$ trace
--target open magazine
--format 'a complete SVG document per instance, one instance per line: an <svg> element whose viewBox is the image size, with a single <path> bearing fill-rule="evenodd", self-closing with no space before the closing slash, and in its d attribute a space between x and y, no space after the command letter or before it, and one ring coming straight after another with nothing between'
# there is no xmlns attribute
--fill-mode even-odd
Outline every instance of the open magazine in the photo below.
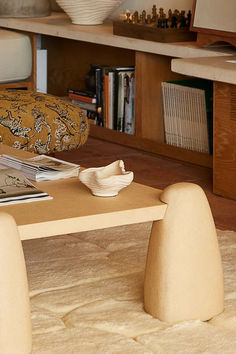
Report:
<svg viewBox="0 0 236 354"><path fill-rule="evenodd" d="M38 182L48 180L55 180L63 178L73 177L78 176L79 169L79 165L60 160L55 158L44 155L40 155L29 159L21 159L8 155L4 154L0 156L0 164L6 165L6 166L14 168L21 171L28 179L34 180Z"/></svg>
<svg viewBox="0 0 236 354"><path fill-rule="evenodd" d="M11 168L7 168L5 169L0 169L0 206L4 206L10 204L14 204L26 202L31 202L35 201L52 199L52 197L37 188L19 171L15 169Z"/></svg>

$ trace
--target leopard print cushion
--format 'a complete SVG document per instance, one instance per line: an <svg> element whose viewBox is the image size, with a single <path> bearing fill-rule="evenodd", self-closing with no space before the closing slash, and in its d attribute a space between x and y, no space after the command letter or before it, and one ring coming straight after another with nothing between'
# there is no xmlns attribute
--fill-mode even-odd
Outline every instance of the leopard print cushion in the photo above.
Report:
<svg viewBox="0 0 236 354"><path fill-rule="evenodd" d="M5 91L0 91L0 133L1 139L4 144L40 154L46 154L61 151L76 149L87 141L88 133L88 120L83 111L78 106L67 101L51 95L21 90L7 90Z"/></svg>

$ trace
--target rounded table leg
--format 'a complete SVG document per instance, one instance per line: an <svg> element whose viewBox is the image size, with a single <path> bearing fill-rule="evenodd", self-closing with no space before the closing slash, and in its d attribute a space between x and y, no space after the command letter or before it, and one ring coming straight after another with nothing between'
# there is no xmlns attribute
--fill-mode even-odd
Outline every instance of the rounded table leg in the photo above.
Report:
<svg viewBox="0 0 236 354"><path fill-rule="evenodd" d="M223 311L223 303L224 295L222 266L215 226L210 208L206 197L202 189L197 185L190 183L178 183L168 187L162 192L160 199L168 205L164 219L153 223L149 244L146 266L144 288L144 307L147 312L162 321L169 322L175 322L194 319L207 320Z"/></svg>
<svg viewBox="0 0 236 354"><path fill-rule="evenodd" d="M9 215L5 213L0 213L0 353L5 354L30 354L32 342L31 335L31 322L28 286L25 263L20 237L14 219Z"/></svg>

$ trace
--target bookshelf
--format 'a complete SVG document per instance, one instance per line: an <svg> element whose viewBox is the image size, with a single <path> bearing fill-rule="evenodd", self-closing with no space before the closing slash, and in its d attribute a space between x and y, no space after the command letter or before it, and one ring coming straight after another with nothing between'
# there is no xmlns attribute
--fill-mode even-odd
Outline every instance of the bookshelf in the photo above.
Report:
<svg viewBox="0 0 236 354"><path fill-rule="evenodd" d="M212 159L210 155L171 146L164 143L164 137L162 103L161 83L162 81L183 79L183 75L171 71L171 62L172 58L220 56L230 54L227 48L211 50L197 48L194 42L176 43L160 43L117 36L113 35L111 22L98 26L83 26L73 25L64 13L55 13L48 17L36 19L0 19L0 26L8 28L27 31L42 35L42 47L48 50L48 92L55 95L64 96L69 88L74 87L78 89L84 88L84 79L92 63L97 63L105 65L118 65L122 66L135 65L135 112L136 132L134 136L97 126L91 125L90 132L91 136L158 154L208 167L212 167Z"/></svg>

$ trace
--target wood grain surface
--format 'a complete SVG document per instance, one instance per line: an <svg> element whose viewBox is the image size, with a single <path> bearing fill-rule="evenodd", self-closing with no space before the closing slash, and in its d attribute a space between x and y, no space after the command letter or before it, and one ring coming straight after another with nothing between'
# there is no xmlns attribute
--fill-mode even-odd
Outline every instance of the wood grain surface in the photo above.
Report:
<svg viewBox="0 0 236 354"><path fill-rule="evenodd" d="M171 57L141 52L136 52L135 73L136 80L135 93L135 108L136 130L136 136L162 143L164 142L164 130L162 100L162 95L161 82L164 81L181 79L183 76L179 74L171 72Z"/></svg>
<svg viewBox="0 0 236 354"><path fill-rule="evenodd" d="M234 199L236 199L236 86L219 82L215 82L214 85L214 153L213 166L214 170L213 187L214 193Z"/></svg>

